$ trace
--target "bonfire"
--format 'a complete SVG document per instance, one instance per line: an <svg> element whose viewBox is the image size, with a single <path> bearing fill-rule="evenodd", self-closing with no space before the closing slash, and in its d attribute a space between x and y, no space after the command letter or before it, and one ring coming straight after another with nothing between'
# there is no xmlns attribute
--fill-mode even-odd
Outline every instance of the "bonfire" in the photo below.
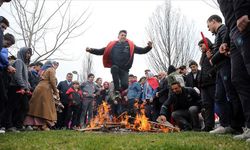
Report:
<svg viewBox="0 0 250 150"><path fill-rule="evenodd" d="M146 104L143 104L135 103L134 107L136 111L136 116L134 117L130 116L127 112L123 112L120 116L116 117L110 115L110 105L107 104L107 102L103 102L98 108L97 115L92 119L87 127L83 129L78 129L78 131L124 131L133 132L131 131L138 132L162 132L166 133L171 132L180 132L179 128L173 126L172 124L168 123L160 123L149 121L149 120L146 116L144 106Z"/></svg>

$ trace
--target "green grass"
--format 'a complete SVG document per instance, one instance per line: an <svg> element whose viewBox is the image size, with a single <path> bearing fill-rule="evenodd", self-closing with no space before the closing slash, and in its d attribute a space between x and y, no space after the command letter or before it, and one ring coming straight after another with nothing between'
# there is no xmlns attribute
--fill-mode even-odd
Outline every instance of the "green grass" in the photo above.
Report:
<svg viewBox="0 0 250 150"><path fill-rule="evenodd" d="M233 140L231 135L211 135L207 133L197 133L193 132L173 133L166 134L162 133L160 134L150 133L88 133L73 131L55 131L43 132L32 132L12 133L0 134L0 149L7 150L15 149L27 150L48 149L69 150L73 149L88 150L96 149L97 150L122 149L127 150L135 150L139 149L144 150L166 149L170 150L173 149L180 150L178 149L189 150L250 150L250 143L247 143L244 141Z"/></svg>

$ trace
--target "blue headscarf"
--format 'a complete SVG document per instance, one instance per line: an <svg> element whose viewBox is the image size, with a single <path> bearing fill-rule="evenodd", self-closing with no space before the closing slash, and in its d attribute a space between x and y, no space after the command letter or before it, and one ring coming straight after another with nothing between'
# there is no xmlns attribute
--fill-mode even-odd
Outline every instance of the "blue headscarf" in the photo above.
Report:
<svg viewBox="0 0 250 150"><path fill-rule="evenodd" d="M43 66L42 66L41 70L44 71L53 66L53 62L49 60L48 61L47 60Z"/></svg>

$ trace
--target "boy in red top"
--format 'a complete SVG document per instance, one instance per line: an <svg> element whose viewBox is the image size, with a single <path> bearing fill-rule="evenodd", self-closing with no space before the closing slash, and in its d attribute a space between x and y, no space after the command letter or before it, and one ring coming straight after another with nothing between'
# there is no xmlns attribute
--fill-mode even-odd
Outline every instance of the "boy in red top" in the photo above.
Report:
<svg viewBox="0 0 250 150"><path fill-rule="evenodd" d="M68 96L69 103L68 104L68 111L66 119L66 120L68 124L71 120L70 128L69 126L70 129L75 128L79 126L79 119L80 113L81 103L83 96L81 88L80 90L80 85L78 81L74 81L73 83L72 81L72 87L68 89L66 93Z"/></svg>

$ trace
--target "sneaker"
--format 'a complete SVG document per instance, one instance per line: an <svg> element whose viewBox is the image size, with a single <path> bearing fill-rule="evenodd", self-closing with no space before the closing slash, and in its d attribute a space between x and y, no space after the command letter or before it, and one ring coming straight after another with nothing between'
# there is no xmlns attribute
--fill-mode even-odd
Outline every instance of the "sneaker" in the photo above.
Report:
<svg viewBox="0 0 250 150"><path fill-rule="evenodd" d="M33 131L33 128L31 126L27 126L26 129L26 131Z"/></svg>
<svg viewBox="0 0 250 150"><path fill-rule="evenodd" d="M10 132L19 133L20 131L15 128L17 127L13 127L9 128L5 131Z"/></svg>
<svg viewBox="0 0 250 150"><path fill-rule="evenodd" d="M246 128L242 134L234 136L233 138L236 139L242 140L249 139L250 137L250 128Z"/></svg>
<svg viewBox="0 0 250 150"><path fill-rule="evenodd" d="M119 91L115 91L114 94L114 99L121 99L121 95Z"/></svg>
<svg viewBox="0 0 250 150"><path fill-rule="evenodd" d="M215 129L209 132L209 133L214 134L222 134L233 133L234 131L235 130L230 127L226 127L220 126Z"/></svg>
<svg viewBox="0 0 250 150"><path fill-rule="evenodd" d="M5 128L0 128L0 134L4 134L5 132Z"/></svg>

